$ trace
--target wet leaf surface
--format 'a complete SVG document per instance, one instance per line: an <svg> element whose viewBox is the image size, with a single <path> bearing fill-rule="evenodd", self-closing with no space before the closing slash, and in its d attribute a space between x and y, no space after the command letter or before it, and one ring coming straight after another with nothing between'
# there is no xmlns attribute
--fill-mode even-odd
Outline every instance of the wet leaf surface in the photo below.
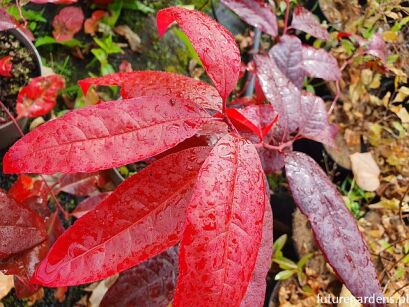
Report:
<svg viewBox="0 0 409 307"><path fill-rule="evenodd" d="M127 306L150 307L157 307L168 306L171 302L173 298L173 294L176 284L176 280L178 272L178 247L172 247L166 251L120 274L119 278L112 287L108 290L101 303L100 307L118 307Z"/></svg>
<svg viewBox="0 0 409 307"><path fill-rule="evenodd" d="M328 40L330 37L326 29L322 27L319 21L311 12L304 8L300 6L294 8L293 17L291 24L291 28L303 31L319 39Z"/></svg>
<svg viewBox="0 0 409 307"><path fill-rule="evenodd" d="M263 1L257 0L221 0L221 3L228 7L247 23L255 27L261 28L260 30L272 36L276 36L278 31L276 15L272 12L272 8Z"/></svg>
<svg viewBox="0 0 409 307"><path fill-rule="evenodd" d="M190 100L203 108L221 111L222 104L222 100L216 89L212 86L206 83L181 75L172 73L156 71L140 71L142 72L117 73L97 78L89 78L78 81L84 93L87 93L91 85L116 85L121 87L121 95L124 99L155 95L156 96L168 96L171 98L180 98Z"/></svg>
<svg viewBox="0 0 409 307"><path fill-rule="evenodd" d="M79 203L78 205L72 213L72 215L76 217L76 218L80 218L81 217L87 213L92 210L100 203L112 193L108 192L105 192L92 196L91 196Z"/></svg>
<svg viewBox="0 0 409 307"><path fill-rule="evenodd" d="M93 210L81 218L58 239L51 249L45 260L41 263L34 276L34 281L47 286L63 286L87 283L102 279L132 267L176 244L180 239L184 228L186 207L190 199L191 191L200 168L209 153L210 149L203 147L196 147L166 157L153 163L140 172L127 179L109 196L105 199Z"/></svg>
<svg viewBox="0 0 409 307"><path fill-rule="evenodd" d="M42 219L35 213L19 204L10 197L0 191L0 209L2 213L0 216L0 259L3 259L11 255L28 249L44 241L47 237L45 226Z"/></svg>
<svg viewBox="0 0 409 307"><path fill-rule="evenodd" d="M159 35L163 35L171 24L176 21L181 29L185 32L201 60L207 72L224 101L236 86L240 71L241 59L239 50L232 35L224 27L208 16L200 12L186 9L179 7L171 7L158 12L157 17Z"/></svg>
<svg viewBox="0 0 409 307"><path fill-rule="evenodd" d="M261 240L263 219L265 203L265 189L264 176L256 150L253 145L242 139L231 135L226 135L216 145L200 170L193 194L187 210L186 227L181 244L179 260L179 275L174 302L174 306L239 306L248 286L255 264Z"/></svg>
<svg viewBox="0 0 409 307"><path fill-rule="evenodd" d="M173 147L184 140L194 135L203 123L208 122L210 118L205 111L189 101L159 96L160 97L143 97L126 100L107 102L73 111L61 117L40 126L15 143L6 154L3 160L3 169L5 173L66 173L89 172L116 167L145 159Z"/></svg>
<svg viewBox="0 0 409 307"><path fill-rule="evenodd" d="M321 78L328 81L335 81L341 79L341 72L338 65L337 60L333 56L323 49L318 49L311 47L307 46L303 46L302 50L303 58L303 65L304 69L308 76L312 77Z"/></svg>
<svg viewBox="0 0 409 307"><path fill-rule="evenodd" d="M375 269L372 263L367 246L358 228L355 220L346 206L339 192L316 162L311 158L302 153L294 152L285 157L285 168L290 190L297 205L307 217L311 225L315 237L320 248L338 276L355 297L383 297L377 278ZM373 306L386 306L383 304L374 304Z"/></svg>
<svg viewBox="0 0 409 307"><path fill-rule="evenodd" d="M55 107L57 98L59 91L65 87L65 81L63 77L59 75L48 75L50 76L38 77L31 79L27 86L23 87L20 91L17 98L16 110L19 117L27 117L32 118L44 115L50 112Z"/></svg>
<svg viewBox="0 0 409 307"><path fill-rule="evenodd" d="M268 101L272 104L275 111L279 114L279 118L277 127L280 131L280 134L283 133L287 135L295 131L302 123L302 119L299 115L301 110L301 93L298 89L281 71L273 59L269 56L255 55L254 60L257 66L257 75L261 86Z"/></svg>
<svg viewBox="0 0 409 307"><path fill-rule="evenodd" d="M272 57L283 74L299 88L303 88L305 74L303 68L302 42L298 37L290 35L284 35L280 37L280 41L270 49L269 54Z"/></svg>
<svg viewBox="0 0 409 307"><path fill-rule="evenodd" d="M271 261L273 252L273 214L269 199L271 194L267 192L262 234L262 238L260 247L257 258L255 267L253 272L245 295L241 303L240 307L259 307L264 306L265 295L267 286L266 284L267 274L271 265Z"/></svg>
<svg viewBox="0 0 409 307"><path fill-rule="evenodd" d="M59 181L58 192L61 191L74 195L79 196L88 196L93 193L98 192L98 186L101 186L104 180L103 175L97 172L98 173L87 173L67 174L61 177Z"/></svg>

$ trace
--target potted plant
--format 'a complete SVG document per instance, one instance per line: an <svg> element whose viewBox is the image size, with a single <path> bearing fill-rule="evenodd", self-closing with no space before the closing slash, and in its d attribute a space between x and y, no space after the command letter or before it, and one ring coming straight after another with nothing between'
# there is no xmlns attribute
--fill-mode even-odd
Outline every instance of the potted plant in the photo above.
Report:
<svg viewBox="0 0 409 307"><path fill-rule="evenodd" d="M17 115L16 110L16 103L19 90L23 87L28 84L29 80L42 75L42 71L41 58L33 44L24 32L18 28L0 32L0 62L3 58L3 74L0 73L0 99L15 117ZM0 111L0 149L3 149L11 145L20 135L18 130L5 112ZM27 123L27 117L21 117L18 121L20 127L24 129Z"/></svg>

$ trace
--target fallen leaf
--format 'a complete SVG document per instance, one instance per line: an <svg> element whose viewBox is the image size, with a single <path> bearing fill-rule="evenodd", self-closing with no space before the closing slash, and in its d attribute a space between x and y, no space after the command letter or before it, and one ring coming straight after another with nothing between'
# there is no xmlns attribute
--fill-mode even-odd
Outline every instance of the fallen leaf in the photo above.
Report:
<svg viewBox="0 0 409 307"><path fill-rule="evenodd" d="M139 35L132 31L132 30L129 26L125 25L122 25L115 27L114 30L118 35L122 36L127 40L130 47L132 51L137 52L135 51L140 51L142 46L141 41L141 37L140 39Z"/></svg>
<svg viewBox="0 0 409 307"><path fill-rule="evenodd" d="M91 17L86 19L84 25L84 32L88 34L95 35L96 32L98 28L99 22L104 16L105 16L106 12L102 10L97 10L92 13Z"/></svg>
<svg viewBox="0 0 409 307"><path fill-rule="evenodd" d="M0 272L0 300L6 296L14 287L13 275L4 275L4 274Z"/></svg>
<svg viewBox="0 0 409 307"><path fill-rule="evenodd" d="M379 187L380 183L379 177L380 173L380 170L371 153L367 152L368 153L355 153L350 155L354 177L358 186L367 191L375 191Z"/></svg>
<svg viewBox="0 0 409 307"><path fill-rule="evenodd" d="M2 58L0 58L0 76L5 77L12 77L12 65L11 60L12 60L11 56L6 56Z"/></svg>

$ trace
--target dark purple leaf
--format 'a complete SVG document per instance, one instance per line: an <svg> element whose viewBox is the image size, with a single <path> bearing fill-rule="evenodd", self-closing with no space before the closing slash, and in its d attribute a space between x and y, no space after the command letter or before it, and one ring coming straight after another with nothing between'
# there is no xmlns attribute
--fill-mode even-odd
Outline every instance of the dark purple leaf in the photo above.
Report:
<svg viewBox="0 0 409 307"><path fill-rule="evenodd" d="M261 86L269 102L273 105L274 109L278 114L279 118L277 127L280 132L280 134L285 136L293 132L299 128L302 121L300 114L301 108L301 93L298 89L281 71L278 67L273 58L268 56L257 55L253 58L257 66L257 75Z"/></svg>
<svg viewBox="0 0 409 307"><path fill-rule="evenodd" d="M127 306L150 307L167 307L172 301L177 278L178 248L172 247L166 251L120 274L118 279L105 295L101 303L100 307L120 307Z"/></svg>
<svg viewBox="0 0 409 307"><path fill-rule="evenodd" d="M304 122L300 130L300 134L306 138L314 140L331 146L335 146L336 128L334 130L334 126L330 124L328 120L328 116L324 101L319 97L312 95L303 95L301 103L302 116L304 116Z"/></svg>
<svg viewBox="0 0 409 307"><path fill-rule="evenodd" d="M292 28L306 32L319 39L328 40L330 37L326 29L323 28L318 20L311 12L304 8L299 6L294 9L292 22L290 27Z"/></svg>
<svg viewBox="0 0 409 307"><path fill-rule="evenodd" d="M284 166L284 153L280 153L279 151L267 149L263 147L258 147L257 149L263 169L265 173L270 174L281 170ZM288 149L284 150L287 151Z"/></svg>
<svg viewBox="0 0 409 307"><path fill-rule="evenodd" d="M303 62L303 66L305 71L308 76L312 77L321 78L328 81L335 81L341 79L341 72L338 65L337 60L333 56L323 49L318 49L308 46L302 46Z"/></svg>
<svg viewBox="0 0 409 307"><path fill-rule="evenodd" d="M320 248L323 252L327 260L342 281L355 297L383 297L377 278L375 269L372 263L367 246L358 228L355 220L346 206L341 195L316 162L305 154L294 152L287 155L285 159L285 170L290 189L297 205L310 222L314 235ZM385 304L366 304L366 306L385 306Z"/></svg>
<svg viewBox="0 0 409 307"><path fill-rule="evenodd" d="M221 2L237 14L241 18L246 22L252 26L260 28L260 30L272 36L276 36L278 31L277 26L277 20L275 15L272 11L272 8L262 0L221 0Z"/></svg>
<svg viewBox="0 0 409 307"><path fill-rule="evenodd" d="M303 68L302 41L298 37L291 35L283 35L280 39L278 43L274 45L269 52L269 55L272 56L278 66L284 75L286 75L298 88L302 88L304 80L305 74Z"/></svg>

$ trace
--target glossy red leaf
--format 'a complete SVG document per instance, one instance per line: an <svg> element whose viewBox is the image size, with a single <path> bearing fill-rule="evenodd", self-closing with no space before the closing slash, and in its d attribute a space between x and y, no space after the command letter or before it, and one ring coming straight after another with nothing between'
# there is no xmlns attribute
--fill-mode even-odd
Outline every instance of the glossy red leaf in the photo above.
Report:
<svg viewBox="0 0 409 307"><path fill-rule="evenodd" d="M226 117L227 115L233 122L237 122L242 125L243 125L250 130L262 140L263 138L262 134L259 128L251 121L244 115L240 112L240 109L237 109L229 108L225 110Z"/></svg>
<svg viewBox="0 0 409 307"><path fill-rule="evenodd" d="M262 226L265 203L265 185L264 176L255 146L250 143L233 135L226 135L216 145L200 170L191 201L187 209L186 227L184 232L180 250L179 263L179 276L173 306L239 306L245 293L254 268L260 245L262 233Z"/></svg>
<svg viewBox="0 0 409 307"><path fill-rule="evenodd" d="M254 59L257 66L257 73L260 84L269 102L273 105L274 109L279 114L278 126L279 130L286 135L290 134L299 128L303 118L300 117L301 105L301 93L297 87L283 74L275 62L274 59L268 56L256 55Z"/></svg>
<svg viewBox="0 0 409 307"><path fill-rule="evenodd" d="M307 216L318 244L328 261L342 281L355 297L383 297L377 278L375 269L372 263L367 246L358 228L355 220L347 208L341 195L316 162L311 158L302 153L294 152L285 157L285 170L290 189L297 205L303 213ZM385 304L368 304L365 306L385 306Z"/></svg>
<svg viewBox="0 0 409 307"><path fill-rule="evenodd" d="M1 8L0 9L0 31L3 31L8 30L14 28L18 27L17 26L13 17L10 16L5 9Z"/></svg>
<svg viewBox="0 0 409 307"><path fill-rule="evenodd" d="M78 82L85 95L91 85L115 85L121 87L121 96L126 99L144 96L168 96L172 98L180 98L192 101L206 109L212 109L217 111L221 111L222 105L222 100L216 89L212 86L206 83L181 75L172 73L156 71L136 71L138 72L120 73L111 74L102 77L82 79Z"/></svg>
<svg viewBox="0 0 409 307"><path fill-rule="evenodd" d="M98 29L98 25L100 20L106 15L106 11L101 10L97 10L92 13L91 17L86 19L84 23L84 32L88 34L95 35L95 34Z"/></svg>
<svg viewBox="0 0 409 307"><path fill-rule="evenodd" d="M221 0L221 4L222 3L237 14L241 18L247 23L255 27L257 27L262 31L272 36L276 36L278 32L277 21L276 17L272 10L271 6L260 0Z"/></svg>
<svg viewBox="0 0 409 307"><path fill-rule="evenodd" d="M323 49L318 49L308 46L302 46L303 62L303 66L305 71L308 76L312 77L321 78L325 80L332 81L341 80L341 72L338 65L337 60L333 56Z"/></svg>
<svg viewBox="0 0 409 307"><path fill-rule="evenodd" d="M79 203L75 210L71 213L74 217L79 218L86 214L87 213L92 210L100 203L112 193L108 192L105 192L92 196L91 196Z"/></svg>
<svg viewBox="0 0 409 307"><path fill-rule="evenodd" d="M141 264L122 273L114 284L105 295L101 303L100 307L120 307L127 306L150 307L164 307L169 305L172 300L177 278L178 250L175 246L166 251L148 260Z"/></svg>
<svg viewBox="0 0 409 307"><path fill-rule="evenodd" d="M208 155L210 150L205 147L198 147L176 153L154 162L144 169L126 180L109 196L104 200L93 210L81 218L59 238L35 273L34 280L40 284L52 287L74 285L91 282L105 278L134 266L174 245L180 240L185 222L186 207L190 198L192 187L202 164Z"/></svg>
<svg viewBox="0 0 409 307"><path fill-rule="evenodd" d="M7 275L15 275L15 285L16 293L17 297L21 298L28 297L38 291L40 287L30 282L30 279L35 270L35 269L38 264L45 256L48 250L48 243L49 242L45 241L26 251L20 252L0 261L0 271Z"/></svg>
<svg viewBox="0 0 409 307"><path fill-rule="evenodd" d="M54 38L59 42L63 41L67 41L73 39L75 34L79 32L82 28L82 25L84 21L84 15L80 7L70 6L72 7L67 7L62 9L54 18L52 23L54 31L52 33Z"/></svg>
<svg viewBox="0 0 409 307"><path fill-rule="evenodd" d="M28 249L46 240L47 235L44 223L41 217L32 211L22 206L13 199L0 191L0 211L2 212L0 216L0 260L11 255Z"/></svg>
<svg viewBox="0 0 409 307"><path fill-rule="evenodd" d="M257 258L255 267L253 272L245 295L241 303L240 307L261 307L264 305L266 289L266 278L271 265L273 250L273 214L269 199L270 195L267 192L265 209L262 232L262 238L260 247Z"/></svg>
<svg viewBox="0 0 409 307"><path fill-rule="evenodd" d="M12 64L11 60L12 60L11 56L6 56L1 58L0 59L0 76L5 77L12 77Z"/></svg>
<svg viewBox="0 0 409 307"><path fill-rule="evenodd" d="M309 11L303 7L298 6L294 9L292 22L290 27L292 28L303 31L310 34L315 37L320 39L327 40L330 38L328 31L322 27L320 23L316 17Z"/></svg>
<svg viewBox="0 0 409 307"><path fill-rule="evenodd" d="M83 173L67 174L61 177L58 188L58 192L62 191L73 195L80 196L87 196L93 193L98 191L99 181L103 179L97 171L96 173Z"/></svg>
<svg viewBox="0 0 409 307"><path fill-rule="evenodd" d="M208 16L200 12L179 7L171 7L159 11L157 15L157 21L159 34L163 35L171 24L176 21L181 29L185 32L199 56L207 72L224 101L236 86L240 71L241 61L240 52L232 35L224 27Z"/></svg>
<svg viewBox="0 0 409 307"><path fill-rule="evenodd" d="M8 196L12 197L14 200L21 203L22 202L33 195L32 191L34 186L34 181L35 181L32 177L22 174L24 175L20 175L11 187L8 192Z"/></svg>
<svg viewBox="0 0 409 307"><path fill-rule="evenodd" d="M302 42L298 37L291 35L284 35L280 37L279 42L273 46L269 52L269 54L275 61L277 65L283 74L299 88L303 88L305 74L303 68Z"/></svg>
<svg viewBox="0 0 409 307"><path fill-rule="evenodd" d="M27 117L32 118L44 115L50 112L55 107L57 98L59 91L65 87L65 81L63 77L59 75L48 75L50 76L38 77L31 79L27 86L21 89L17 98L16 110L19 117Z"/></svg>
<svg viewBox="0 0 409 307"><path fill-rule="evenodd" d="M191 102L184 100L158 96L159 97L141 97L127 100L107 102L73 111L61 117L40 126L15 143L4 156L3 163L3 169L5 173L41 173L46 174L59 172L64 173L90 172L117 167L148 158L173 147L184 140L194 135L201 125L211 119L206 112Z"/></svg>
<svg viewBox="0 0 409 307"><path fill-rule="evenodd" d="M335 146L336 129L329 123L328 114L324 101L319 97L312 95L303 95L302 98L301 108L304 119L303 125L300 129L300 135L307 138L332 146Z"/></svg>

